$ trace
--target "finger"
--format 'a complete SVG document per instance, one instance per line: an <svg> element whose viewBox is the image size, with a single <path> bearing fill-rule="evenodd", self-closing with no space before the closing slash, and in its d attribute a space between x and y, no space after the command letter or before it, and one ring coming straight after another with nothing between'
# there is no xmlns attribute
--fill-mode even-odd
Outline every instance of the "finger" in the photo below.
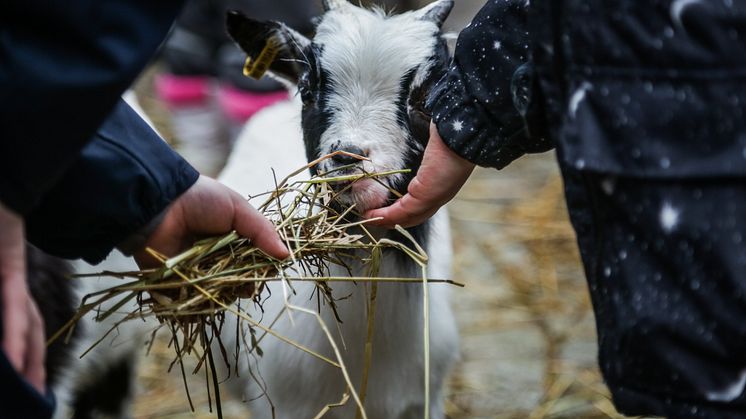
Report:
<svg viewBox="0 0 746 419"><path fill-rule="evenodd" d="M26 345L25 338L28 328L27 310L25 305L28 298L23 290L26 286L25 282L22 276L18 275L7 276L3 281L3 349L12 366L19 372L23 371L25 348Z"/></svg>
<svg viewBox="0 0 746 419"><path fill-rule="evenodd" d="M413 197L411 194L407 194L390 206L369 211L363 215L367 218L374 218L381 217L381 220L372 220L370 224L384 227L391 228L398 224L405 228L421 224L427 220L435 211L426 203Z"/></svg>
<svg viewBox="0 0 746 419"><path fill-rule="evenodd" d="M24 375L27 380L39 393L44 394L45 390L46 373L44 364L45 360L45 346L46 346L43 320L37 306L32 299L28 299L29 327L27 335L27 354L24 369Z"/></svg>
<svg viewBox="0 0 746 419"><path fill-rule="evenodd" d="M29 299L28 290L25 278L25 251L12 250L14 251L0 255L0 266L2 270L0 275L3 311L3 336L2 347L10 363L18 372L22 372L26 344L25 339L28 328L28 314L26 304ZM23 248L23 242L19 245Z"/></svg>
<svg viewBox="0 0 746 419"><path fill-rule="evenodd" d="M235 209L234 228L238 234L250 239L252 243L269 255L281 260L287 258L290 254L287 248L276 231L274 225L253 207L238 196L234 201Z"/></svg>

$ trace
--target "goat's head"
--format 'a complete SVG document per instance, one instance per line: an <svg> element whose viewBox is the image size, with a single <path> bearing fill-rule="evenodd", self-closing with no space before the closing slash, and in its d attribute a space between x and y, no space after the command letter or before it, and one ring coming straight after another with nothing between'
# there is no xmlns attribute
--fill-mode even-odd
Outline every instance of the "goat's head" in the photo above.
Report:
<svg viewBox="0 0 746 419"><path fill-rule="evenodd" d="M377 172L410 168L412 173L355 182L342 197L361 211L383 205L395 198L388 188L404 193L419 166L428 137L429 118L424 102L431 87L446 71L449 59L446 44L441 35L440 27L453 6L453 0L439 0L421 9L397 15L388 15L379 10L368 10L353 5L345 0L324 0L325 13L319 20L314 38L310 40L279 22L258 22L235 12L229 12L227 19L228 32L247 54L257 77L267 68L275 76L296 85L303 104L302 125L308 161L336 151L344 151L369 158L363 161L341 154L320 164L315 170L353 173L358 171Z"/></svg>

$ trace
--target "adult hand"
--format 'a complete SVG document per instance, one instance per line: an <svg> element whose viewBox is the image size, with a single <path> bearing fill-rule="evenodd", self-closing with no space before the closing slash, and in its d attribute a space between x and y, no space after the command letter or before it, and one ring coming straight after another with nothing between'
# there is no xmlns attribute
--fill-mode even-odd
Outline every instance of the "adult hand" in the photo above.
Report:
<svg viewBox="0 0 746 419"><path fill-rule="evenodd" d="M249 239L254 245L275 258L284 259L290 254L277 233L272 223L263 216L235 191L208 177L201 176L193 186L172 203L159 225L146 241L145 247L149 247L169 256L174 255L191 245L196 240L205 236L227 233L232 230ZM136 262L142 267L153 267L159 265L154 258L142 249L134 254Z"/></svg>
<svg viewBox="0 0 746 419"><path fill-rule="evenodd" d="M445 145L437 130L435 124L431 123L430 128L430 138L424 153L422 163L415 178L409 184L407 194L390 206L365 212L365 218L383 217L381 220L372 221L371 224L391 228L398 224L404 227L409 227L423 223L429 218L442 206L453 198L471 174L475 165L459 156Z"/></svg>
<svg viewBox="0 0 746 419"><path fill-rule="evenodd" d="M43 321L36 305L31 298L26 278L26 268L24 223L21 217L0 204L0 297L2 301L2 319L3 323L2 348L11 365L38 391L43 395L46 379L44 366L45 352L45 338Z"/></svg>

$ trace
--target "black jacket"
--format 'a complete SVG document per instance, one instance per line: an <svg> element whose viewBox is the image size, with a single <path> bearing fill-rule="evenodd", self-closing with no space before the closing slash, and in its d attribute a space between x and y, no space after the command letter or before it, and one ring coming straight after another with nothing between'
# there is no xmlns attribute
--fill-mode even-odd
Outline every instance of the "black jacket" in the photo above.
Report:
<svg viewBox="0 0 746 419"><path fill-rule="evenodd" d="M537 86L528 26L528 12L525 1L489 1L459 36L452 65L446 75L431 92L428 103L438 129L446 144L464 158L482 166L502 168L525 153L547 151L553 147L553 142L548 138L541 93Z"/></svg>
<svg viewBox="0 0 746 419"><path fill-rule="evenodd" d="M576 233L597 320L600 367L618 410L630 415L657 415L675 418L746 418L746 199L746 1L622 0L490 0L459 37L452 67L428 101L443 140L455 151L476 164L501 168L525 153L556 148L569 212Z"/></svg>
<svg viewBox="0 0 746 419"><path fill-rule="evenodd" d="M164 38L180 9L181 0L148 1L144 0L84 1L11 1L0 4L0 202L26 217L28 239L47 252L69 258L83 257L92 262L102 260L111 249L163 211L166 206L196 181L198 174L166 145L119 97L141 71Z"/></svg>
<svg viewBox="0 0 746 419"><path fill-rule="evenodd" d="M501 168L525 153L547 151L560 142L563 162L603 172L633 173L674 177L695 172L704 175L745 174L744 151L746 144L746 104L742 100L746 70L746 5L743 0L700 2L653 0L644 2L622 1L562 1L490 0L459 37L452 68L436 87L428 101L440 133L452 149L469 160L483 166ZM683 156L680 145L683 140L690 144ZM688 159L690 152L699 158Z"/></svg>

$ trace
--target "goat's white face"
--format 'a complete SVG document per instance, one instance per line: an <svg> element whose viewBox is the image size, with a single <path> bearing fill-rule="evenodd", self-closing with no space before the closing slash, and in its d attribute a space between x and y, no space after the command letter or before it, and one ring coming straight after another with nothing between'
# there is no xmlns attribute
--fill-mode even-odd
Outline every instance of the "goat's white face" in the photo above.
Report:
<svg viewBox="0 0 746 419"><path fill-rule="evenodd" d="M378 10L367 10L342 1L326 4L330 10L322 16L312 42L280 25L263 31L264 39L259 48L264 48L268 36L283 44L283 51L271 70L277 75L297 84L303 107L302 123L308 161L336 151L344 151L364 156L370 160L362 161L341 155L320 164L317 171L341 174L412 169L412 174L391 176L377 180L363 180L348 186L340 200L355 204L358 212L381 206L393 198L389 188L403 192L419 166L428 136L429 117L424 104L430 85L444 74L448 58L446 46L440 35L440 26L453 5L452 0L440 0L420 10L390 16ZM257 37L256 31L239 31L229 15L228 26L231 34L251 57L257 57L255 42L247 43L246 37Z"/></svg>

